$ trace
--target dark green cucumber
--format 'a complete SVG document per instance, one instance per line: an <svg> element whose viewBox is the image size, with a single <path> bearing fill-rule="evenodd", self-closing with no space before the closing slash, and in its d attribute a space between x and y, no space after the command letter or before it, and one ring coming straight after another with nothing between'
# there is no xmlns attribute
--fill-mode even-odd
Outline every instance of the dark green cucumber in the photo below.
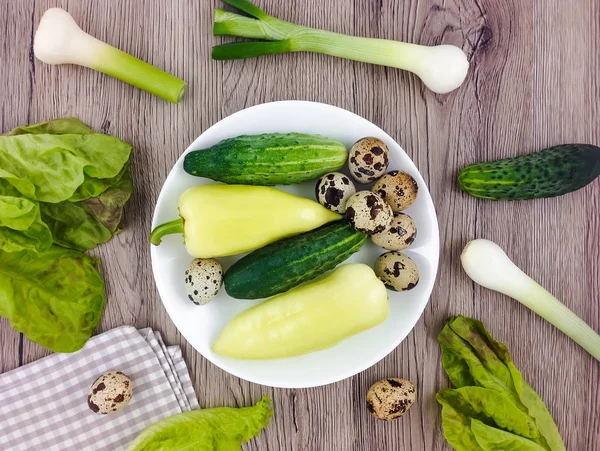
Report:
<svg viewBox="0 0 600 451"><path fill-rule="evenodd" d="M314 230L270 244L247 255L236 262L225 272L224 283L227 294L233 298L246 299L256 299L269 297L284 292L333 268L350 257L354 253L360 250L366 241L367 235L357 231L344 219L323 226Z"/></svg>
<svg viewBox="0 0 600 451"><path fill-rule="evenodd" d="M498 200L519 200L552 197L558 196L575 191L587 185L600 175L600 148L592 145L582 144L568 144L553 147L534 153L512 158L471 165L464 168L459 175L459 185L462 190L474 197Z"/></svg>
<svg viewBox="0 0 600 451"><path fill-rule="evenodd" d="M207 149L192 151L184 157L184 170L191 175L208 178L217 181L232 184L261 185L267 186L296 184L304 181L318 178L326 173L338 170L346 163L348 151L344 144L322 136L297 133L273 133L258 135L245 135L224 140Z"/></svg>

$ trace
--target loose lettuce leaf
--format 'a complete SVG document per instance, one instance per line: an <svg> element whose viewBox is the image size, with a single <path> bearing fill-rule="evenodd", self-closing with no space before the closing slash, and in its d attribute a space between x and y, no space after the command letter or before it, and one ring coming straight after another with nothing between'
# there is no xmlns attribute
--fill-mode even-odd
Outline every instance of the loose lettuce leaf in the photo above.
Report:
<svg viewBox="0 0 600 451"><path fill-rule="evenodd" d="M236 451L241 449L241 444L259 435L260 431L267 426L272 415L270 404L271 400L264 396L255 406L242 408L217 408L197 410L178 414L159 421L146 428L128 447L126 451L176 451L183 450L206 451Z"/></svg>
<svg viewBox="0 0 600 451"><path fill-rule="evenodd" d="M48 250L39 253L27 251L11 252L0 251L0 315L6 317L17 331L24 333L29 339L56 352L72 352L80 349L91 335L101 317L105 299L102 279L96 268L96 260L81 253L53 245Z"/></svg>
<svg viewBox="0 0 600 451"><path fill-rule="evenodd" d="M0 195L0 249L9 252L13 252L25 249L32 251L43 251L49 248L53 242L51 233L49 227L42 221L38 203L30 201L24 198Z"/></svg>
<svg viewBox="0 0 600 451"><path fill-rule="evenodd" d="M55 243L62 246L82 251L86 251L106 242L120 232L119 225L122 219L124 207L132 192L132 184L127 172L118 183L98 196L78 202L63 201L57 204L41 203L40 207L42 219L52 232L52 236Z"/></svg>
<svg viewBox="0 0 600 451"><path fill-rule="evenodd" d="M83 182L75 191L67 201L76 202L89 199L98 196L107 190L117 185L125 178L129 179L129 163L126 163L121 170L115 177L102 179L86 176Z"/></svg>
<svg viewBox="0 0 600 451"><path fill-rule="evenodd" d="M72 134L86 134L95 133L92 129L75 117L67 117L44 122L18 127L5 134L5 136L12 136L26 134L49 134L53 135Z"/></svg>
<svg viewBox="0 0 600 451"><path fill-rule="evenodd" d="M453 386L458 387L471 386L476 385L475 381L466 362L448 348L442 344L440 345L442 352L442 364Z"/></svg>
<svg viewBox="0 0 600 451"><path fill-rule="evenodd" d="M6 180L0 178L0 195L9 196L28 204L28 210L23 210L23 215L33 216L33 208L38 212L35 221L30 220L27 226L15 227L6 223L13 214L0 205L0 249L7 251L31 250L42 251L48 248L52 243L77 250L86 251L106 242L120 231L118 227L123 214L123 209L132 192L132 185L129 173L129 162L127 161L115 177L103 179L85 176L83 183L79 185L69 199L56 203L41 202L23 198L23 194ZM78 134L95 135L93 130L75 118L66 118L17 128L10 132L8 136L23 135L54 134L61 135Z"/></svg>
<svg viewBox="0 0 600 451"><path fill-rule="evenodd" d="M498 427L522 436L534 439L539 437L539 432L532 418L520 409L505 395L494 390L475 386L456 389L448 389L440 391L436 397L439 403L443 406L447 405L460 412L469 418L475 418L491 426Z"/></svg>
<svg viewBox="0 0 600 451"><path fill-rule="evenodd" d="M496 391L506 397L520 410L529 416L534 422L539 434L538 442L547 450L555 451L561 451L565 448L557 428L550 414L540 397L523 379L520 373L513 363L508 350L504 344L494 339L481 322L468 318L459 316L450 319L438 337L443 354L442 363L453 384L458 388L473 385Z"/></svg>
<svg viewBox="0 0 600 451"><path fill-rule="evenodd" d="M85 196L92 197L100 194L108 187L103 183L98 183L98 180L108 180L117 178L123 173L123 169L129 159L131 149L130 145L110 135L95 134L66 134L60 135L38 134L25 134L6 136L0 136L0 179L5 180L27 198L44 202L56 203L69 199L78 193L72 200L83 200L83 196L77 191L85 181Z"/></svg>
<svg viewBox="0 0 600 451"><path fill-rule="evenodd" d="M123 214L123 208L131 196L133 189L132 181L127 171L122 178L115 184L98 196L87 199L81 202L90 213L108 229L114 234L118 233Z"/></svg>
<svg viewBox="0 0 600 451"><path fill-rule="evenodd" d="M48 134L53 135L76 134L96 134L92 129L78 119L73 117L68 117L30 125L18 127L4 136L11 136L27 134ZM116 176L112 178L96 178L87 176L81 184L69 199L70 201L75 202L87 199L98 195L121 181L123 177L128 171L128 164L126 164Z"/></svg>
<svg viewBox="0 0 600 451"><path fill-rule="evenodd" d="M484 451L546 451L546 448L528 439L515 434L489 426L476 419L471 419L471 429L477 442Z"/></svg>
<svg viewBox="0 0 600 451"><path fill-rule="evenodd" d="M471 419L468 415L461 412L460 406L455 406L447 397L447 390L443 390L436 395L437 400L442 406L442 425L444 436L449 444L457 451L484 451L477 441L474 434L471 429Z"/></svg>

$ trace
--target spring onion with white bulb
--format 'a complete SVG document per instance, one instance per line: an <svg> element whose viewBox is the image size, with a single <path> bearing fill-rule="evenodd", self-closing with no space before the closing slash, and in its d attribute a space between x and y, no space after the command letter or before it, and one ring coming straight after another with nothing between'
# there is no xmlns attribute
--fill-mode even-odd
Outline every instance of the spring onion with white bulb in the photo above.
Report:
<svg viewBox="0 0 600 451"><path fill-rule="evenodd" d="M442 94L455 90L462 84L468 71L469 65L466 55L460 48L452 45L425 46L389 40L350 36L302 26L270 16L248 0L222 0L227 4L240 10L251 17L244 16L217 8L215 12L214 35L227 35L264 40L260 41L231 43L213 47L212 55L215 60L228 60L254 57L262 55L307 51L321 53L363 62L407 70L416 74L430 90Z"/></svg>
<svg viewBox="0 0 600 451"><path fill-rule="evenodd" d="M464 269L472 280L486 288L500 292L514 298L552 324L576 342L600 362L600 336L594 330L556 298L534 281L515 265L498 245L488 240L478 239L468 243L461 254L461 261Z"/></svg>
<svg viewBox="0 0 600 451"><path fill-rule="evenodd" d="M37 58L45 63L54 65L63 64L74 64L90 68L114 77L173 103L178 103L184 95L187 86L184 81L97 39L82 31L69 13L59 8L50 8L42 17L34 38L34 53Z"/></svg>

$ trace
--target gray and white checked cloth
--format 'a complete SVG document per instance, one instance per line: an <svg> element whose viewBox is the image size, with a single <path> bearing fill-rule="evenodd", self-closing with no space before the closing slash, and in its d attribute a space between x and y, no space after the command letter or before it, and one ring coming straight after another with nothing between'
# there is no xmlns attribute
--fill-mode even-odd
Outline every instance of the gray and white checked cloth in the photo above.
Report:
<svg viewBox="0 0 600 451"><path fill-rule="evenodd" d="M100 450L113 451L122 450L146 427L158 420L179 413L195 409L199 407L180 348L176 346L166 347L159 333L148 328L140 330L125 325L91 338L80 351L70 354L54 354L4 374L0 375L0 451L22 450L67 451ZM133 380L133 396L129 404L120 412L110 415L94 414L87 405L87 395L92 384L99 375L110 370L122 371Z"/></svg>

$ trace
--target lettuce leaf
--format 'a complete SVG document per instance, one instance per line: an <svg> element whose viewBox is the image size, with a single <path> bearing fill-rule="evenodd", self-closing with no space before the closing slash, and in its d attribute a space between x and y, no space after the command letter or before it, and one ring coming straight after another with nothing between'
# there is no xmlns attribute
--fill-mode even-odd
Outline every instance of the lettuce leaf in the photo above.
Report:
<svg viewBox="0 0 600 451"><path fill-rule="evenodd" d="M101 317L105 298L102 280L96 268L96 260L76 251L85 251L105 242L118 233L124 206L133 191L128 166L132 146L113 137L96 133L76 118L66 118L18 128L0 137L0 315L6 317L17 331L24 333L29 339L56 352L71 352L80 349L92 334Z"/></svg>
<svg viewBox="0 0 600 451"><path fill-rule="evenodd" d="M97 134L89 127L78 119L73 117L68 117L30 125L17 127L3 136L12 136L32 134L39 135L39 134L60 135L70 134L79 135L93 134L106 137L108 135L101 135ZM114 177L104 178L91 177L87 173L83 181L69 198L70 201L75 202L87 199L98 195L119 182L128 171L128 164L125 164L118 173ZM129 145L115 138L109 137L116 140L120 147L124 144L123 149L119 150L126 150Z"/></svg>
<svg viewBox="0 0 600 451"><path fill-rule="evenodd" d="M232 451L241 449L241 444L259 435L262 429L267 426L272 415L271 402L269 398L264 398L252 407L238 408L216 408L196 410L175 415L159 421L146 428L128 447L126 451L157 451L161 450L176 451L183 450L206 451Z"/></svg>
<svg viewBox="0 0 600 451"><path fill-rule="evenodd" d="M489 425L501 428L524 437L535 439L539 436L539 432L532 418L520 409L505 395L497 391L480 387L475 386L456 389L448 389L440 391L435 397L442 406L447 406L457 410L469 418L475 418Z"/></svg>
<svg viewBox="0 0 600 451"><path fill-rule="evenodd" d="M97 260L82 253L52 245L48 250L38 253L24 250L17 252L0 251L0 315L6 317L14 329L25 334L29 339L56 352L72 352L81 348L92 334L101 317L105 298L102 278L96 268Z"/></svg>
<svg viewBox="0 0 600 451"><path fill-rule="evenodd" d="M72 134L86 134L95 133L92 129L75 117L67 117L44 122L24 126L20 126L3 135L6 136L11 136L27 134L49 134L53 135Z"/></svg>
<svg viewBox="0 0 600 451"><path fill-rule="evenodd" d="M7 215L11 214L0 205L0 249L7 251L29 250L42 251L48 248L52 243L77 250L86 251L106 242L120 231L118 227L122 217L124 207L132 192L132 185L129 173L129 159L130 146L117 139L94 133L92 129L75 118L65 118L28 126L18 127L3 137L37 135L58 141L65 136L89 135L93 137L98 136L114 140L117 153L121 154L118 161L128 158L113 178L96 178L86 174L83 181L71 194L68 199L57 202L41 202L36 199L24 198L23 193L8 180L0 178L0 196L9 196L29 202L29 210L23 210L22 215L33 215L32 209L39 210L39 216L26 227L16 228L9 224ZM103 152L110 153L116 149L98 149ZM53 137L46 134L59 135ZM64 148L56 151L61 153Z"/></svg>
<svg viewBox="0 0 600 451"><path fill-rule="evenodd" d="M477 442L484 451L546 451L547 449L532 441L515 434L489 426L476 419L471 419L471 429Z"/></svg>
<svg viewBox="0 0 600 451"><path fill-rule="evenodd" d="M54 203L69 199L84 182L87 176L93 179L111 179L118 176L129 159L131 146L111 136L99 134L78 134L48 135L23 134L11 136L0 136L0 178L7 181L28 199ZM103 191L104 186L88 191L90 196L98 195Z"/></svg>
<svg viewBox="0 0 600 451"><path fill-rule="evenodd" d="M53 240L51 232L47 225L42 221L38 203L30 201L28 199L11 196L6 196L0 195L0 249L9 252L13 252L21 250L39 251L43 251L49 248L52 244Z"/></svg>
<svg viewBox="0 0 600 451"><path fill-rule="evenodd" d="M127 172L124 177L115 185L97 196L75 203L64 201L57 204L41 203L40 206L42 219L51 231L54 243L66 247L82 251L89 250L108 241L115 235L120 232L119 225L122 219L124 207L132 194L132 183Z"/></svg>
<svg viewBox="0 0 600 451"><path fill-rule="evenodd" d="M521 374L514 365L507 347L502 343L494 339L481 322L470 318L459 316L450 319L438 336L442 351L442 364L452 383L459 391L443 391L438 394L438 401L443 407L443 421L444 433L449 443L458 450L470 450L469 446L461 446L461 442L470 443L475 440L481 449L518 449L509 447L499 448L491 438L489 443L474 433L472 425L474 419L483 423L485 427L478 425L478 433L485 434L490 428L512 434L510 435L499 434L498 444L504 440L513 441L518 445L520 441L513 438L513 434L528 440L527 447L531 443L546 450L555 451L564 451L565 447L555 423L540 397L523 379ZM523 423L523 415L530 419L521 425L530 430L516 428L516 423Z"/></svg>

